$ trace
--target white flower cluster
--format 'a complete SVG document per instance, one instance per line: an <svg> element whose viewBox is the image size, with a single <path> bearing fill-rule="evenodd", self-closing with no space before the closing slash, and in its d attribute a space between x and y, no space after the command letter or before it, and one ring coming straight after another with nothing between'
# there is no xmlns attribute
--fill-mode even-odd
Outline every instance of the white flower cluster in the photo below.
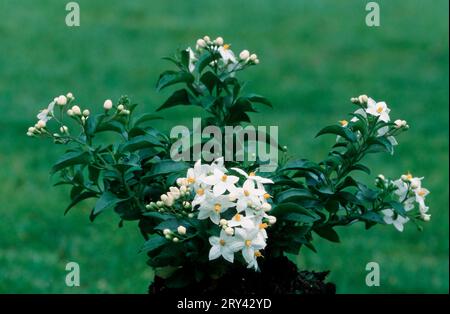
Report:
<svg viewBox="0 0 450 314"><path fill-rule="evenodd" d="M257 258L262 256L260 250L265 249L267 236L266 228L276 222L276 218L267 214L272 208L268 201L271 197L264 188L264 184L272 184L272 180L258 176L254 173L249 174L238 168L230 168L239 176L231 175L224 165L223 158L219 158L210 164L202 164L199 160L187 172L187 178L178 178L177 183L180 187L193 192L192 210L198 211L198 219L209 219L221 228L220 235L210 237L209 241L212 246L209 253L209 259L213 260L221 256L229 262L234 262L234 253L241 251L244 259L250 268L258 269ZM243 185L239 185L240 177L244 180Z"/></svg>
<svg viewBox="0 0 450 314"><path fill-rule="evenodd" d="M67 95L61 95L56 97L49 103L47 107L41 110L37 115L38 122L35 125L28 128L27 133L28 136L32 136L40 134L45 131L46 126L48 121L54 117L54 111L55 105L63 107L70 101L74 100L74 97L72 93L68 93ZM61 126L61 132L67 132L68 130L67 126Z"/></svg>
<svg viewBox="0 0 450 314"><path fill-rule="evenodd" d="M360 95L360 96L351 98L351 102L365 106L365 108L361 108L355 111L355 113L365 117L368 115L378 117L379 120L389 124L390 120L390 110L387 105L384 101L378 102L371 98L366 95ZM387 124L387 126L382 127L377 130L377 136L380 137L386 136L387 140L394 146L398 145L398 143L392 132L390 134L390 128ZM396 130L407 129L410 127L405 120L398 119L394 121L394 127ZM348 121L346 120L340 120L339 122L342 127L347 127ZM352 122L356 122L359 120L357 117L353 117L350 121Z"/></svg>
<svg viewBox="0 0 450 314"><path fill-rule="evenodd" d="M399 201L403 204L406 212L412 211L417 203L419 208L420 218L424 221L430 221L431 215L427 213L429 208L425 203L426 196L430 193L427 189L422 187L422 183L423 177L414 177L409 173L401 176L401 178L391 182L397 188L394 192L398 197ZM404 217L400 215L395 215L393 209L385 209L381 211L384 215L383 219L388 224L393 224L398 231L403 231L404 227L403 225L409 221L409 217Z"/></svg>
<svg viewBox="0 0 450 314"><path fill-rule="evenodd" d="M230 48L230 44L224 43L224 39L222 37L218 37L213 41L209 36L205 36L197 40L196 44L195 51L191 48L187 48L190 57L189 60L189 69L191 72L195 70L195 65L198 59L198 55L197 52L202 52L203 50L216 51L219 53L224 64L230 71L234 71L242 68L243 65L248 64L259 64L259 60L257 55L246 50L242 50L237 58L234 52Z"/></svg>

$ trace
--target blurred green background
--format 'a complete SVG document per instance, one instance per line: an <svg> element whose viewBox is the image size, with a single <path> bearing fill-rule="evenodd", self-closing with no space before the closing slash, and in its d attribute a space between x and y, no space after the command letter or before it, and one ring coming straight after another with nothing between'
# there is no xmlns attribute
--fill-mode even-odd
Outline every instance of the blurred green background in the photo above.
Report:
<svg viewBox="0 0 450 314"><path fill-rule="evenodd" d="M161 57L171 54L175 49L193 45L198 37L208 34L212 37L222 35L237 53L245 47L259 55L262 64L245 72L241 78L248 81L247 89L263 94L273 101L276 108L252 115L254 123L262 125L278 125L280 142L288 146L291 155L321 160L334 140L329 137L314 139L314 135L322 126L334 123L354 109L347 99L365 92L378 100L385 100L392 109L392 117L406 119L411 126L410 131L401 136L395 156L381 155L372 156L367 161L374 170L369 182L380 172L394 178L407 171L425 177L424 185L432 191L428 199L433 220L420 232L410 223L402 234L390 226L378 226L366 232L360 224L339 231L343 243L335 244L317 239L318 254L303 250L298 258L299 266L311 270L331 270L330 280L336 283L340 293L448 293L449 270L449 135L448 104L449 96L448 1L384 0L378 2L381 9L381 27L371 29L365 25L365 1L236 0L222 1L95 1L80 0L82 26L70 28L65 25L65 1L0 0L0 107L3 116L0 129L0 293L145 293L153 274L145 264L146 256L137 253L142 241L135 223L131 222L118 230L118 216L103 214L93 224L88 221L89 204L75 208L64 218L63 211L68 201L68 189L52 186L48 168L65 149L45 141L26 138L26 128L35 122L35 114L56 95L72 91L80 105L99 112L104 99L127 94L141 104L140 111L153 111L169 93L157 94L154 88L158 74L169 66ZM176 123L191 124L190 117L200 111L179 108L164 112L166 120L157 125L167 130ZM79 262L81 269L81 286L73 289L65 286L65 264L70 261ZM365 265L371 261L379 262L381 269L381 287L365 286Z"/></svg>

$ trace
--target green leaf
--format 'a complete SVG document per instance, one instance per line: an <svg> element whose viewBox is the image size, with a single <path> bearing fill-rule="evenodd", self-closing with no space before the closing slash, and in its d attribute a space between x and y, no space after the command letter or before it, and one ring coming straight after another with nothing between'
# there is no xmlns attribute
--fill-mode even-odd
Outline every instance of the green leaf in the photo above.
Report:
<svg viewBox="0 0 450 314"><path fill-rule="evenodd" d="M118 121L114 120L113 120L106 122L102 123L97 126L96 131L97 133L106 131L110 131L118 133L125 136L126 135L126 131L124 125Z"/></svg>
<svg viewBox="0 0 450 314"><path fill-rule="evenodd" d="M161 220L165 220L173 218L173 216L172 215L164 214L157 212L151 211L153 212L147 212L143 213L143 216L154 218Z"/></svg>
<svg viewBox="0 0 450 314"><path fill-rule="evenodd" d="M123 201L124 201L124 199L120 199L114 194L108 191L105 191L100 197L97 201L93 210L93 215L97 215L104 210L114 206L115 205Z"/></svg>
<svg viewBox="0 0 450 314"><path fill-rule="evenodd" d="M329 226L324 226L326 227L317 228L313 230L319 235L319 236L332 242L334 242L339 243L340 241L339 237L337 233L333 228Z"/></svg>
<svg viewBox="0 0 450 314"><path fill-rule="evenodd" d="M356 164L350 167L350 171L352 171L357 170L362 171L370 175L371 172L369 168L361 164Z"/></svg>
<svg viewBox="0 0 450 314"><path fill-rule="evenodd" d="M122 152L127 152L127 151L131 152L144 148L146 148L158 146L162 146L162 143L155 137L149 134L145 134L147 135L141 135L133 138L126 142L121 148Z"/></svg>
<svg viewBox="0 0 450 314"><path fill-rule="evenodd" d="M155 176L174 173L174 172L178 172L187 170L190 166L186 163L181 161L175 161L168 159L166 159L154 164L151 170L148 175Z"/></svg>
<svg viewBox="0 0 450 314"><path fill-rule="evenodd" d="M169 243L166 238L158 234L154 234L149 237L149 238L144 244L141 250L141 251L146 252L151 252L159 248L168 243Z"/></svg>
<svg viewBox="0 0 450 314"><path fill-rule="evenodd" d="M283 215L283 220L288 220L296 222L305 223L312 223L317 220L318 220L318 218L314 218L308 215L307 215L294 212L292 213L290 213Z"/></svg>
<svg viewBox="0 0 450 314"><path fill-rule="evenodd" d="M217 59L220 55L218 52L214 52L212 53L210 52L206 52L200 56L196 63L196 71L199 73L201 73L205 67L211 63L213 61Z"/></svg>
<svg viewBox="0 0 450 314"><path fill-rule="evenodd" d="M134 123L134 127L136 127L141 124L148 121L164 119L162 117L155 115L151 113L145 113L137 118Z"/></svg>
<svg viewBox="0 0 450 314"><path fill-rule="evenodd" d="M248 94L244 96L241 98L245 98L252 102L260 103L266 105L270 107L272 107L272 105L270 101L266 98L260 95L256 94Z"/></svg>
<svg viewBox="0 0 450 314"><path fill-rule="evenodd" d="M180 105L188 105L192 104L189 93L185 89L181 89L176 91L165 101L163 105L162 105L156 110L158 111L172 107Z"/></svg>
<svg viewBox="0 0 450 314"><path fill-rule="evenodd" d="M194 81L194 77L191 73L183 71L166 71L161 74L157 83L157 89L158 91L163 89L164 88L175 84L185 82L183 83L192 84Z"/></svg>
<svg viewBox="0 0 450 314"><path fill-rule="evenodd" d="M292 188L278 194L277 197L277 203L295 202L300 200L307 199L315 199L315 197L310 191L305 189L300 189Z"/></svg>
<svg viewBox="0 0 450 314"><path fill-rule="evenodd" d="M292 213L296 213L309 216L317 220L321 217L311 210L305 208L297 204L293 203L283 203L277 205L272 209L271 214L278 217L282 217L283 216Z"/></svg>
<svg viewBox="0 0 450 314"><path fill-rule="evenodd" d="M69 211L70 209L80 202L86 199L96 197L97 195L97 193L89 191L86 191L79 194L73 198L73 199L67 208L65 209L64 214L65 216Z"/></svg>
<svg viewBox="0 0 450 314"><path fill-rule="evenodd" d="M79 164L86 164L90 161L90 156L88 152L82 151L72 151L65 153L56 163L52 168L51 171L51 175L58 171L67 167Z"/></svg>
<svg viewBox="0 0 450 314"><path fill-rule="evenodd" d="M357 139L353 132L348 128L337 125L333 125L323 128L316 136L316 137L320 136L324 134L333 134L338 135L346 139L351 142L355 142Z"/></svg>
<svg viewBox="0 0 450 314"><path fill-rule="evenodd" d="M214 88L214 87L223 85L221 81L213 72L209 71L207 71L201 76L200 80L206 87L211 94Z"/></svg>
<svg viewBox="0 0 450 314"><path fill-rule="evenodd" d="M369 211L360 216L360 217L362 220L374 222L378 223L383 224L384 222L383 218L377 213L372 211Z"/></svg>
<svg viewBox="0 0 450 314"><path fill-rule="evenodd" d="M187 49L180 51L181 59L181 63L184 67L185 69L189 69L190 54L188 50Z"/></svg>
<svg viewBox="0 0 450 314"><path fill-rule="evenodd" d="M389 140L383 137L372 137L367 140L367 144L369 145L369 149L366 150L366 153L370 153L387 152L391 154L394 152L393 146Z"/></svg>

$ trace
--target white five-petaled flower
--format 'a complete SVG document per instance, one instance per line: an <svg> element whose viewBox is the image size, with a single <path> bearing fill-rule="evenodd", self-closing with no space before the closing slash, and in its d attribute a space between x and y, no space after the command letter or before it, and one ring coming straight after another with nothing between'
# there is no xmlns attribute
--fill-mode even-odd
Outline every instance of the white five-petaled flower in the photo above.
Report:
<svg viewBox="0 0 450 314"><path fill-rule="evenodd" d="M204 183L203 180L212 170L211 171L211 166L206 164L201 164L201 160L200 159L195 163L193 168L188 169L187 174L187 181L188 185L193 187L194 189L198 189L204 187Z"/></svg>
<svg viewBox="0 0 450 314"><path fill-rule="evenodd" d="M267 192L263 189L257 188L253 180L247 179L243 184L242 188L236 188L234 192L237 196L237 201L236 208L239 213L249 207L259 207L263 204L261 200Z"/></svg>
<svg viewBox="0 0 450 314"><path fill-rule="evenodd" d="M402 232L404 228L404 224L408 222L410 218L399 215L395 218L395 214L393 210L391 209L385 209L381 211L384 215L385 216L383 218L386 224L393 224L396 229L401 232Z"/></svg>
<svg viewBox="0 0 450 314"><path fill-rule="evenodd" d="M230 201L227 195L220 195L216 196L206 190L204 200L200 204L199 209L198 219L205 219L209 218L214 223L218 225L220 222L220 214L224 212L228 209L235 206L235 203Z"/></svg>
<svg viewBox="0 0 450 314"><path fill-rule="evenodd" d="M232 227L236 227L240 226L246 229L250 229L255 228L255 224L253 220L250 218L243 215L239 213L236 213L232 218L232 219L227 222L227 226Z"/></svg>
<svg viewBox="0 0 450 314"><path fill-rule="evenodd" d="M217 168L213 170L213 174L208 176L203 179L203 182L213 187L213 192L215 196L222 195L227 191L234 192L236 188L235 185L240 179L236 176L231 175L227 175L221 170Z"/></svg>
<svg viewBox="0 0 450 314"><path fill-rule="evenodd" d="M54 107L56 103L56 102L54 99L53 101L49 103L48 107L42 110L37 116L37 118L38 120L46 122L52 118Z"/></svg>
<svg viewBox="0 0 450 314"><path fill-rule="evenodd" d="M251 172L248 174L244 171L242 169L236 168L230 168L233 170L237 172L243 176L247 179L256 182L259 189L263 189L263 184L272 184L274 183L271 179L260 177L262 176L257 176L255 172Z"/></svg>
<svg viewBox="0 0 450 314"><path fill-rule="evenodd" d="M390 110L385 102L377 102L371 98L368 98L366 112L374 116L378 116L380 120L385 122L389 122L390 120L389 114Z"/></svg>
<svg viewBox="0 0 450 314"><path fill-rule="evenodd" d="M259 250L264 249L266 245L264 239L260 234L258 228L247 230L249 229L237 228L235 230L235 235L232 240L230 247L233 251L241 251L244 258L250 267L258 268L257 264L256 259L259 254Z"/></svg>
<svg viewBox="0 0 450 314"><path fill-rule="evenodd" d="M215 236L209 237L209 241L211 245L211 248L209 252L209 260L214 260L221 256L226 260L233 263L234 259L234 251L231 250L230 245L233 241L233 237L226 234L225 230L222 230L219 237Z"/></svg>
<svg viewBox="0 0 450 314"><path fill-rule="evenodd" d="M227 64L231 63L232 64L236 64L237 62L236 58L233 52L230 48L230 45L226 44L224 45L219 47L218 50L224 63Z"/></svg>

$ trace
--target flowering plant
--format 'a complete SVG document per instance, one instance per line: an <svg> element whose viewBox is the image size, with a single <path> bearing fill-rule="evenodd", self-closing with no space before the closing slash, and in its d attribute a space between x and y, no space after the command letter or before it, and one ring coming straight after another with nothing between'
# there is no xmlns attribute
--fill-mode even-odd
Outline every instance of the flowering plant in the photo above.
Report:
<svg viewBox="0 0 450 314"><path fill-rule="evenodd" d="M135 116L136 105L124 96L116 102L105 100L102 113L93 114L87 109L82 110L72 94L58 96L37 115L38 122L27 130L31 137L51 138L55 143L71 146L52 168L52 174L58 173L61 179L55 185L71 185L70 202L65 213L77 204L89 198L97 199L89 217L92 221L105 210L112 209L121 217L119 225L128 220L136 220L145 241L142 249L149 257L148 263L169 288L184 287L196 282L225 277L238 264L258 271L260 260L276 258L286 253L297 254L303 246L315 251L312 241L314 234L334 242L340 241L335 228L361 222L368 228L378 224L391 224L401 232L408 221L416 223L430 219L425 201L429 191L422 187L422 179L408 173L395 180L378 175L372 188L352 177L354 172L361 171L370 174L370 169L362 163L367 154L383 152L393 154L397 136L410 127L403 119L391 122L390 110L385 102L378 102L365 95L350 99L357 108L350 116L349 121L342 120L319 131L318 135L331 134L337 137L327 157L318 163L304 159L292 160L287 157L285 148L279 148L282 157L273 172L262 171L264 163L256 153L255 160L229 160L220 155L205 163L201 158L192 161L174 160L171 150L174 139L152 127L151 122L161 118L151 112ZM242 83L235 77L237 73L259 63L258 56L244 49L237 57L221 37L212 40L207 36L197 41L195 49L179 50L174 57L167 58L177 69L163 72L158 79L157 89L161 90L174 85L182 85L157 110L161 110L180 105L200 106L208 115L203 124L223 128L251 123L248 112L255 112L258 104L271 106L270 102L260 95L245 93ZM98 137L104 132L116 133L119 139L111 142ZM187 151L194 150L194 143Z"/></svg>

